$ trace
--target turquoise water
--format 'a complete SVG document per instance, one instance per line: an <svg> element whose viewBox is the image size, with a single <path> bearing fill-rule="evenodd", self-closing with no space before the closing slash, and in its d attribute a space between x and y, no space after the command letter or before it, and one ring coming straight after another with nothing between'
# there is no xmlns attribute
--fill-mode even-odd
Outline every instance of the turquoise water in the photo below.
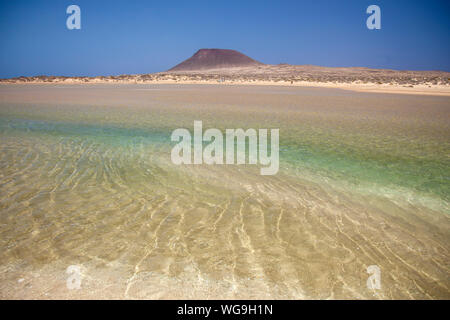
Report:
<svg viewBox="0 0 450 320"><path fill-rule="evenodd" d="M450 144L436 145L430 140L433 150L426 152L424 144L414 148L407 148L394 139L385 138L382 145L365 148L359 147L369 145L363 142L359 145L353 141L346 144L344 140L338 141L321 141L321 137L311 137L310 131L306 137L304 133L300 133L291 139L281 136L281 164L299 172L306 171L318 176L323 176L338 182L345 182L357 188L361 184L375 188L388 188L408 190L415 192L419 195L433 197L444 206L450 199L450 161L446 154L450 149ZM0 120L0 130L4 136L21 134L40 135L57 138L81 138L108 144L113 147L126 146L139 148L145 145L158 146L167 150L175 144L170 141L171 131L164 128L134 127L120 126L113 124L97 124L43 120L10 118L3 116ZM398 149L392 148L394 143L398 143Z"/></svg>

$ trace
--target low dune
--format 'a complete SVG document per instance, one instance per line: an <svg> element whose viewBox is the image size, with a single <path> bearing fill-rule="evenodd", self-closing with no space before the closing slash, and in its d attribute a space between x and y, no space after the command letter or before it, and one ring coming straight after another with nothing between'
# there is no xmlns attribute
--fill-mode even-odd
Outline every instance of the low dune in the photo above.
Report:
<svg viewBox="0 0 450 320"><path fill-rule="evenodd" d="M276 65L264 64L234 50L218 49L201 49L191 57L165 72L130 75L86 77L46 76L21 77L6 79L0 79L0 83L140 83L160 83L209 84L213 83L230 84L275 85L333 87L337 88L362 91L422 94L445 95L450 95L450 73L442 71L413 71L382 69L373 69L361 67L325 67L309 65L298 65L280 64Z"/></svg>

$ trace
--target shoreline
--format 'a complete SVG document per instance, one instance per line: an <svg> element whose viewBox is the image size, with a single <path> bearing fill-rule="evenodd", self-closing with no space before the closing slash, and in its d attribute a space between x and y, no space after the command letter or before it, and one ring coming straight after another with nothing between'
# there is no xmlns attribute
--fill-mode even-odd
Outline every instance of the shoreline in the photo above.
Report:
<svg viewBox="0 0 450 320"><path fill-rule="evenodd" d="M338 89L357 92L376 93L408 94L417 95L450 96L450 85L407 85L389 84L369 83L347 82L328 82L306 81L299 81L291 83L290 81L274 81L252 80L228 80L224 81L210 80L163 80L147 81L125 80L107 80L93 79L85 80L68 78L64 80L50 81L0 81L0 85L32 85L36 84L61 85L81 85L104 84L138 84L160 85L169 84L192 85L216 85L231 86L235 85L254 86L269 86L325 88Z"/></svg>
<svg viewBox="0 0 450 320"><path fill-rule="evenodd" d="M57 84L158 84L235 85L305 87L331 88L362 92L405 94L450 96L450 72L440 71L416 71L381 69L374 69L358 67L325 67L309 65L296 65L280 64L278 65L266 65L203 69L199 70L172 70L154 73L138 74L79 76L63 76L41 75L27 77L23 76L6 79L0 79L0 84L10 83L24 84L31 83L44 84L48 83Z"/></svg>

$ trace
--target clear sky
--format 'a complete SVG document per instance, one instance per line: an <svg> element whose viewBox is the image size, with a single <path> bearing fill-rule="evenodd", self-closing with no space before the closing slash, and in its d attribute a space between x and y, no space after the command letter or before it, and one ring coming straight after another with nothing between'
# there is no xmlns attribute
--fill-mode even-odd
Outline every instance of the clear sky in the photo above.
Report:
<svg viewBox="0 0 450 320"><path fill-rule="evenodd" d="M190 57L200 48L224 48L238 50L261 62L273 64L281 63L332 66L362 66L366 67L423 70L450 70L450 0L298 0L292 1L210 0L204 1L102 0L0 0L0 77L43 75L109 75L147 73L163 71ZM81 7L81 30L68 30L66 26L66 9L71 3ZM381 7L381 30L369 30L366 26L366 9L371 3Z"/></svg>

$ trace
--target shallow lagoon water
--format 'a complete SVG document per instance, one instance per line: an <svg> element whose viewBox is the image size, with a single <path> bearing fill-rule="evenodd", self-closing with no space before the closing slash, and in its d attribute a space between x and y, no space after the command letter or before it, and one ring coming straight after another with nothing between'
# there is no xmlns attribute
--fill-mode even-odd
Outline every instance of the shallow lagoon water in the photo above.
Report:
<svg viewBox="0 0 450 320"><path fill-rule="evenodd" d="M0 294L4 298L264 298L297 299L450 298L449 285L450 101L448 97L362 93L330 89L251 86L178 85L2 85L0 91ZM203 128L280 128L280 172L274 176L260 176L258 166L215 165L175 166L170 162L171 132L180 126L192 130L194 120L203 120ZM83 270L80 290L68 290L66 268L76 264ZM369 265L378 265L381 271L381 290L369 290L366 284Z"/></svg>

